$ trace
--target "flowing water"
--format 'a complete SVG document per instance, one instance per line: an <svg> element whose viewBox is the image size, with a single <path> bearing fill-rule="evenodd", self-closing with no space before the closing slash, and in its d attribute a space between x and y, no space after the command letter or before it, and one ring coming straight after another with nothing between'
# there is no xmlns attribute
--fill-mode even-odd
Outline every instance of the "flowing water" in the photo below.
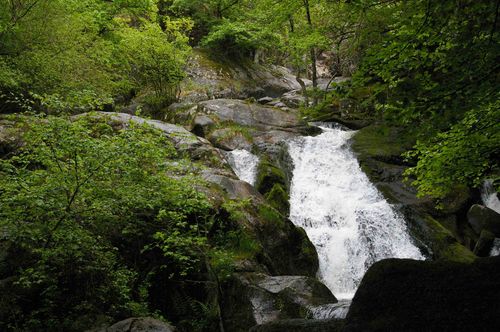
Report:
<svg viewBox="0 0 500 332"><path fill-rule="evenodd" d="M245 150L234 150L226 153L226 158L233 170L240 180L245 181L250 184L254 185L256 178L257 169L259 161L259 158L253 154Z"/></svg>
<svg viewBox="0 0 500 332"><path fill-rule="evenodd" d="M390 257L420 259L424 258L409 236L404 220L383 197L362 171L353 152L349 148L348 141L355 132L340 129L322 127L323 133L314 137L301 137L289 143L289 151L294 163L293 178L290 193L290 218L296 225L305 229L310 239L317 249L320 265L318 276L339 299L351 299L367 269L376 261ZM341 301L339 304L319 309L312 314L317 318L345 316L350 301ZM332 313L338 309L343 312Z"/></svg>
<svg viewBox="0 0 500 332"><path fill-rule="evenodd" d="M484 205L489 208L500 214L500 201L498 197L497 193L493 185L493 180L486 180L483 185L481 192L481 197ZM490 252L490 256L500 256L500 238L495 238L492 248Z"/></svg>
<svg viewBox="0 0 500 332"><path fill-rule="evenodd" d="M493 185L493 181L491 180L486 180L483 185L482 189L481 190L481 197L484 205L489 208L497 212L498 213L500 213L500 201L498 198L497 193Z"/></svg>

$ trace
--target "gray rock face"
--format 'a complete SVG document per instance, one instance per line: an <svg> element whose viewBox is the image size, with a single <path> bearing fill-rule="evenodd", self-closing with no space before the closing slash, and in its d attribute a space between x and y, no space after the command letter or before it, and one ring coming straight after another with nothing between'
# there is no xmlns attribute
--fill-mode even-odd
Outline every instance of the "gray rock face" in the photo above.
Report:
<svg viewBox="0 0 500 332"><path fill-rule="evenodd" d="M476 233L480 234L482 230L486 230L492 233L497 237L500 237L500 214L499 214L493 210L481 205L475 204L468 210L467 216L468 222Z"/></svg>
<svg viewBox="0 0 500 332"><path fill-rule="evenodd" d="M281 102L282 102L287 106L291 108L298 108L305 103L305 97L301 95L299 91L297 90L293 90L282 95L281 98Z"/></svg>
<svg viewBox="0 0 500 332"><path fill-rule="evenodd" d="M223 128L212 131L207 138L215 147L228 151L231 151L237 149L243 149L251 152L252 146L252 142L240 132L235 132L229 128Z"/></svg>
<svg viewBox="0 0 500 332"><path fill-rule="evenodd" d="M95 332L174 332L175 328L169 324L150 317L140 317L138 318L129 318L125 320L118 322L110 327L98 330Z"/></svg>
<svg viewBox="0 0 500 332"><path fill-rule="evenodd" d="M259 273L240 273L235 275L224 301L226 304L224 317L232 317L225 324L228 331L246 331L253 325L263 324L282 319L299 318L307 318L310 314L309 308L315 305L338 302L326 287L314 278L302 276L270 276Z"/></svg>
<svg viewBox="0 0 500 332"><path fill-rule="evenodd" d="M219 99L215 100L205 101L198 104L198 112L217 118L220 121L230 121L240 125L261 128L275 127L282 128L292 128L298 126L299 123L295 112L287 112L275 108L262 106L258 104L249 103L240 100L224 99Z"/></svg>
<svg viewBox="0 0 500 332"><path fill-rule="evenodd" d="M194 50L193 55L187 67L187 77L183 83L183 93L180 99L195 102L217 98L235 98L244 99L250 97L260 98L265 96L274 97L280 97L284 92L296 89L300 89L300 86L289 69L281 66L267 65L261 65L253 63L240 64L229 61L221 61L212 57L200 50ZM310 84L309 80L306 84Z"/></svg>
<svg viewBox="0 0 500 332"><path fill-rule="evenodd" d="M250 199L257 203L262 203L263 199L259 192L252 186L246 182L236 179L235 175L215 169L207 169L202 172L202 177L207 181L215 184L224 190L227 194L230 199Z"/></svg>

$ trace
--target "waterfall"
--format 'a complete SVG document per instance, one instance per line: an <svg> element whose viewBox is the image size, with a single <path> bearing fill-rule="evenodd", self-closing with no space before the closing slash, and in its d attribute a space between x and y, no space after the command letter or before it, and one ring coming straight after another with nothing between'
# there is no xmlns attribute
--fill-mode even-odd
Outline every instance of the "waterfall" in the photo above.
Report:
<svg viewBox="0 0 500 332"><path fill-rule="evenodd" d="M484 205L489 208L497 212L498 213L500 213L500 201L498 198L497 193L493 185L493 181L491 180L486 180L483 185L481 192L481 197Z"/></svg>
<svg viewBox="0 0 500 332"><path fill-rule="evenodd" d="M245 150L234 150L226 153L226 158L228 162L239 179L253 185L255 184L256 178L257 169L259 162L259 158L253 154Z"/></svg>
<svg viewBox="0 0 500 332"><path fill-rule="evenodd" d="M383 197L362 171L347 142L355 132L340 129L322 127L323 133L314 137L301 137L289 143L289 151L294 163L293 178L290 191L290 218L296 225L305 229L310 239L317 249L320 265L318 276L339 300L352 298L366 270L376 261L390 257L420 259L424 258L409 236L404 220Z"/></svg>

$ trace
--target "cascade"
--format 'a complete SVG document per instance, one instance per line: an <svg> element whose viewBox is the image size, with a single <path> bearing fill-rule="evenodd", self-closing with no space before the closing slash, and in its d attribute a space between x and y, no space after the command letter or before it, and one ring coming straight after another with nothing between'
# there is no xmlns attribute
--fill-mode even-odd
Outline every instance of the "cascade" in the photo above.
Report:
<svg viewBox="0 0 500 332"><path fill-rule="evenodd" d="M481 198L484 205L485 206L499 213L500 213L500 201L498 198L497 193L493 185L493 181L489 179L483 183L483 187L481 189ZM490 252L490 256L496 256L500 255L500 238L495 238L492 248Z"/></svg>
<svg viewBox="0 0 500 332"><path fill-rule="evenodd" d="M347 313L349 301L353 296L365 272L374 262L386 258L402 258L425 259L418 249L412 242L403 219L378 191L361 169L354 154L350 149L348 141L355 132L336 127L330 128L322 126L323 133L314 137L301 137L289 142L289 152L293 160L294 168L290 192L290 219L298 226L303 227L317 250L320 263L318 276L340 301L338 304L316 310L312 312L316 318L335 317L343 317Z"/></svg>
<svg viewBox="0 0 500 332"><path fill-rule="evenodd" d="M239 179L253 185L255 184L256 178L257 169L259 162L259 158L255 155L245 150L234 150L226 153L226 158L228 162Z"/></svg>
<svg viewBox="0 0 500 332"><path fill-rule="evenodd" d="M481 197L484 205L489 208L497 212L498 213L500 213L500 201L498 198L497 193L493 185L493 181L491 180L486 180L483 185L482 189L481 190Z"/></svg>

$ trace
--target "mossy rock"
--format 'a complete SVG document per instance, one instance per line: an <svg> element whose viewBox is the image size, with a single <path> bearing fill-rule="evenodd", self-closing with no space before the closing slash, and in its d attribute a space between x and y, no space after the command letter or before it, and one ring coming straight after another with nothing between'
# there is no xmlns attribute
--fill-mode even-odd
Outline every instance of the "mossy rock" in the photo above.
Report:
<svg viewBox="0 0 500 332"><path fill-rule="evenodd" d="M275 183L271 190L265 195L266 200L277 210L284 215L288 215L290 207L289 198L288 194L281 184Z"/></svg>
<svg viewBox="0 0 500 332"><path fill-rule="evenodd" d="M398 128L376 124L361 129L352 137L352 147L354 151L360 155L361 159L372 158L390 163L399 164L404 163L401 154L410 149L414 143L414 137Z"/></svg>
<svg viewBox="0 0 500 332"><path fill-rule="evenodd" d="M428 214L422 214L415 210L407 207L407 208L403 210L409 222L410 230L416 238L423 242L427 248L430 248L432 258L439 260L461 262L472 262L477 258L471 251L457 241L453 234L438 221Z"/></svg>
<svg viewBox="0 0 500 332"><path fill-rule="evenodd" d="M295 226L290 220L286 218L270 205L264 204L258 208L259 214L259 218L258 237L264 251L260 262L267 266L270 272L274 275L302 275L314 277L319 267L319 263L316 249L307 236L306 232L301 228Z"/></svg>
<svg viewBox="0 0 500 332"><path fill-rule="evenodd" d="M273 164L266 158L262 158L257 170L257 178L255 186L258 191L262 194L265 195L270 192L273 188L276 183L286 188L286 177L284 172L279 168Z"/></svg>

